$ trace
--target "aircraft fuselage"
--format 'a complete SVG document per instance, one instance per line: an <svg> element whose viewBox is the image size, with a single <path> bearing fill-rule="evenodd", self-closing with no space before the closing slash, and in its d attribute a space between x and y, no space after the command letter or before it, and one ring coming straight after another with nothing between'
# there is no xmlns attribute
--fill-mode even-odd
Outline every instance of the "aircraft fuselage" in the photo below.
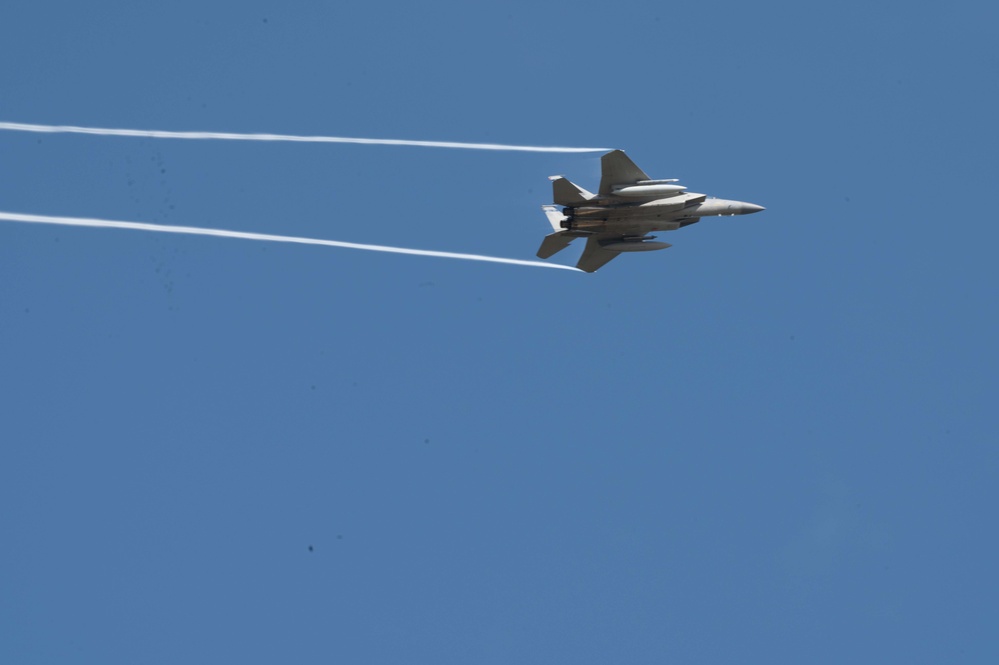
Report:
<svg viewBox="0 0 999 665"><path fill-rule="evenodd" d="M593 232L615 232L630 233L674 230L695 223L706 216L730 216L754 213L763 210L761 206L739 201L710 198L696 194L684 194L679 196L645 202L603 205L589 205L563 208L566 219L562 224L563 229Z"/></svg>

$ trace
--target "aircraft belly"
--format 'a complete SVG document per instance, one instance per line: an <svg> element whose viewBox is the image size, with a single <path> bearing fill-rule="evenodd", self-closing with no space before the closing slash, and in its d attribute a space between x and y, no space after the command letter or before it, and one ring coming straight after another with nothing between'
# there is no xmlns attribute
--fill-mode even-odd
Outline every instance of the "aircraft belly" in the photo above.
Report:
<svg viewBox="0 0 999 665"><path fill-rule="evenodd" d="M671 231L681 228L683 224L679 221L655 221L641 222L630 220L626 221L577 224L573 224L573 230L590 233L601 236L613 235L634 236L645 235L649 233Z"/></svg>
<svg viewBox="0 0 999 665"><path fill-rule="evenodd" d="M650 214L644 211L639 215L637 210L627 213L620 211L602 211L602 214L588 214L584 216L576 215L574 219L573 228L598 232L621 233L677 230L681 225L679 216L665 214Z"/></svg>
<svg viewBox="0 0 999 665"><path fill-rule="evenodd" d="M634 221L639 222L668 220L684 216L685 210L681 209L669 210L657 209L653 207L634 207L575 209L574 216L577 220L588 219L597 219L611 221Z"/></svg>

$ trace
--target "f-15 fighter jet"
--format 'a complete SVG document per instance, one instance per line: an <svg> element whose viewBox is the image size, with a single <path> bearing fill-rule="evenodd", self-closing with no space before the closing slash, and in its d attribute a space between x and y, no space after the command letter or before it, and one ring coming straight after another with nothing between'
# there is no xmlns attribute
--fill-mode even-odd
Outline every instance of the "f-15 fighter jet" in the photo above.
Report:
<svg viewBox="0 0 999 665"><path fill-rule="evenodd" d="M674 179L653 180L619 149L602 155L602 176L598 192L594 194L578 186L561 176L552 176L555 205L541 206L555 231L543 240L536 256L546 259L568 246L576 238L583 237L588 240L576 267L591 274L622 253L658 250L670 247L669 243L655 241L650 232L675 230L698 222L702 217L750 214L764 210L762 206L750 203L712 198L702 194L689 192Z"/></svg>

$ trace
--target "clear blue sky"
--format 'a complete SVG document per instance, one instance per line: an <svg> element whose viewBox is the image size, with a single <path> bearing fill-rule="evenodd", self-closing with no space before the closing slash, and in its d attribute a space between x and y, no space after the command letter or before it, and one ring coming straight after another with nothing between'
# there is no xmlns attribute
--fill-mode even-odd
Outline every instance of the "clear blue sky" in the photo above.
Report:
<svg viewBox="0 0 999 665"><path fill-rule="evenodd" d="M5 2L0 10L0 121L149 129L263 132L622 148L654 178L679 177L691 190L765 205L764 214L703 222L668 235L667 251L620 258L595 275L247 241L0 223L0 663L690 663L999 662L996 508L999 503L996 209L999 90L996 3L512 2L498 3L171 2ZM549 228L538 206L552 201L547 176L558 172L592 189L599 178L598 155L542 155L382 147L170 141L0 132L0 210L202 226L530 258Z"/></svg>

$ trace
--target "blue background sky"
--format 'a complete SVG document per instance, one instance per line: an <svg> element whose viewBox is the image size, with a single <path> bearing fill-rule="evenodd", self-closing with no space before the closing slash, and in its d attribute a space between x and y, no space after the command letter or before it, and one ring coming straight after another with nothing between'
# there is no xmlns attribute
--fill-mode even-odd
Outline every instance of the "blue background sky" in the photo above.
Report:
<svg viewBox="0 0 999 665"><path fill-rule="evenodd" d="M595 275L237 240L0 223L0 662L25 663L293 662L458 663L997 662L997 459L997 129L999 89L996 4L670 2L666 3L224 3L4 2L0 12L0 121L143 128L621 147L654 178L678 177L692 190L767 206L758 216L705 221L667 236L673 249L618 259ZM361 146L192 142L0 132L0 210L202 226L530 258L549 227L538 206L552 200L547 176L558 172L592 189L599 179L599 155L547 155Z"/></svg>

